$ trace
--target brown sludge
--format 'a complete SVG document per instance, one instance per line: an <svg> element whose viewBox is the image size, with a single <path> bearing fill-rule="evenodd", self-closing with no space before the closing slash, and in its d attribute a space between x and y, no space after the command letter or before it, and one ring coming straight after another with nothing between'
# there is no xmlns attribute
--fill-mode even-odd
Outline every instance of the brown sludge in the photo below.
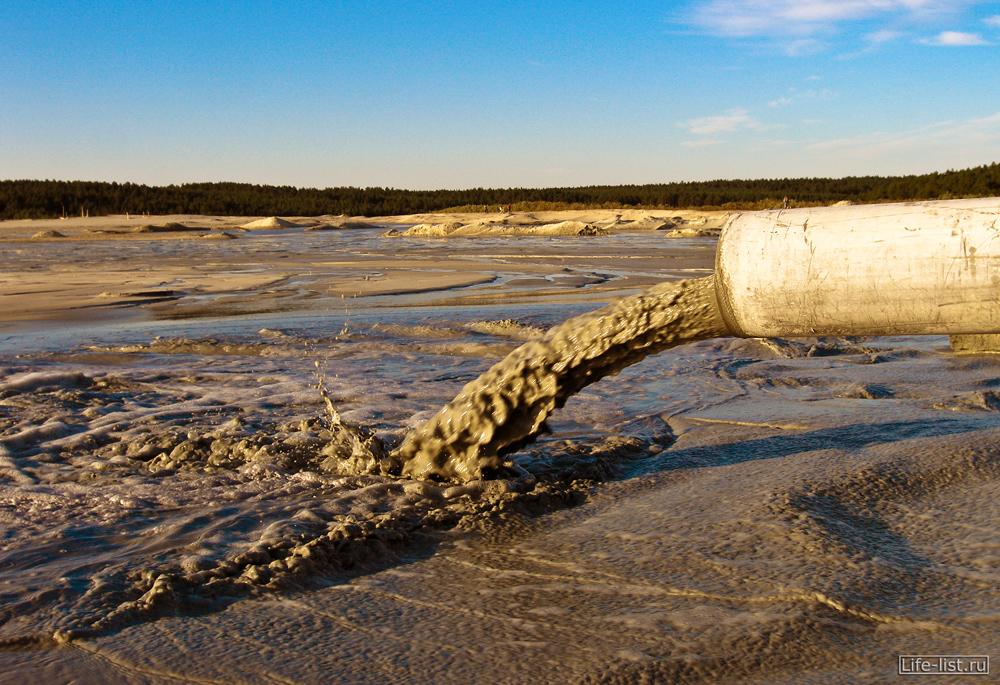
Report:
<svg viewBox="0 0 1000 685"><path fill-rule="evenodd" d="M576 392L608 375L612 375L654 353L687 342L726 335L727 330L716 305L713 276L700 279L658 284L637 295L624 298L598 310L568 320L550 329L541 339L527 342L462 389L460 393L425 424L408 435L394 456L402 465L402 473L410 477L468 481L503 466L502 456L524 445L541 429L546 418Z"/></svg>

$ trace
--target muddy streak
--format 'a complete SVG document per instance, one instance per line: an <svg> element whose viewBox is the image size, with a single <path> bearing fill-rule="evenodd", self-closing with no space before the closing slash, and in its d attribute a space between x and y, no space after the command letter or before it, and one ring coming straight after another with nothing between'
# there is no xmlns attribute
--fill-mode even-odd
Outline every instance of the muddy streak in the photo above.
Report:
<svg viewBox="0 0 1000 685"><path fill-rule="evenodd" d="M601 309L568 320L549 330L541 339L527 342L472 382L425 424L409 434L395 454L404 475L416 478L467 481L481 477L485 471L503 467L502 456L529 442L541 429L546 418L582 388L606 376L612 375L650 355L683 343L728 334L716 304L713 277L659 284L635 296L624 298Z"/></svg>

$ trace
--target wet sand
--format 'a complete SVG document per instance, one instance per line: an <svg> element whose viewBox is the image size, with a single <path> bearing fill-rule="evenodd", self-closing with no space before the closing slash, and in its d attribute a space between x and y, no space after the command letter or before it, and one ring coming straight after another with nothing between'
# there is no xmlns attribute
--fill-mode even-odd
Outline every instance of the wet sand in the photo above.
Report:
<svg viewBox="0 0 1000 685"><path fill-rule="evenodd" d="M485 220L482 215L422 215L349 219L344 217L291 218L300 228L243 230L247 217L203 217L199 216L133 217L118 216L80 219L0 222L0 257L5 267L0 274L0 331L20 329L20 320L55 321L129 318L137 306L161 318L199 317L315 309L330 311L346 298L440 292L434 303L451 296L456 304L516 298L536 299L540 285L548 297L585 288L589 291L620 291L653 284L666 267L673 274L699 275L711 262L710 249L675 251L648 222L638 221L646 213L633 212L646 239L641 252L623 253L616 248L607 253L596 241L590 250L560 253L562 243L543 240L514 242L509 235L486 239L448 241L412 239L387 241L379 235L389 228L448 217L468 223ZM595 210L586 214L571 212L565 215L608 224L621 212ZM514 225L560 218L557 212L505 217ZM693 223L719 222L720 213L686 214ZM170 231L134 232L148 225L177 228ZM32 239L33 235L56 230L64 237ZM349 226L327 231L311 231L312 226ZM410 298L413 305L427 304L427 298ZM236 236L231 240L205 240L222 235ZM467 289L480 284L494 287ZM525 244L539 249L524 251Z"/></svg>
<svg viewBox="0 0 1000 685"><path fill-rule="evenodd" d="M469 682L890 682L900 653L989 653L998 642L1000 360L992 356L954 356L943 337L774 341L708 340L670 349L583 390L549 419L550 433L510 455L516 474L459 485L368 475L350 457L362 457L374 434L390 449L502 356L551 326L658 282L710 274L714 244L711 239L665 239L660 231L565 237L381 238L389 222L368 229L240 231L236 240L201 240L186 234L97 234L30 240L39 227L1 224L0 327L0 560L2 678L9 682Z"/></svg>

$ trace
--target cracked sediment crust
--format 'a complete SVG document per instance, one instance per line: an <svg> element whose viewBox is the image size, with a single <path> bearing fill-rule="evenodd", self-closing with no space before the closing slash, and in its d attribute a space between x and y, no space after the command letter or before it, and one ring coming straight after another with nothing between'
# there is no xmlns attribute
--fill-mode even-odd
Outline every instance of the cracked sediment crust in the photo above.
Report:
<svg viewBox="0 0 1000 685"><path fill-rule="evenodd" d="M688 342L728 335L716 303L713 277L699 279L659 284L635 296L624 298L596 311L572 318L550 329L542 338L525 343L462 389L460 393L424 425L409 434L394 455L404 475L415 478L466 481L481 477L484 471L503 467L502 456L529 442L540 431L546 418L576 392L608 375L612 375L654 353Z"/></svg>

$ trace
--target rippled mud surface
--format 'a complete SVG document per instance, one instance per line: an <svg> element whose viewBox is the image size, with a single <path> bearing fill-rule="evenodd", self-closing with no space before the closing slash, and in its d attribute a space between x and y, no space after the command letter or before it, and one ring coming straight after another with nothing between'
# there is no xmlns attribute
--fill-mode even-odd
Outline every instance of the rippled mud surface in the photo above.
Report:
<svg viewBox="0 0 1000 685"><path fill-rule="evenodd" d="M669 349L581 391L553 414L539 440L507 455L515 467L498 478L455 484L378 475L376 461L504 355L552 326L654 280L677 278L672 263L696 268L709 241L672 244L675 261L639 256L658 247L648 235L538 240L454 247L501 280L430 293L347 297L321 313L297 304L280 312L169 317L149 302L112 321L7 325L0 337L0 679L9 682L633 682L888 682L896 679L896 654L990 653L1000 641L1000 359L950 354L945 338L701 341ZM427 246L394 240L391 248L413 262ZM541 255L517 268L493 261L513 253ZM566 261L577 280L558 284Z"/></svg>

